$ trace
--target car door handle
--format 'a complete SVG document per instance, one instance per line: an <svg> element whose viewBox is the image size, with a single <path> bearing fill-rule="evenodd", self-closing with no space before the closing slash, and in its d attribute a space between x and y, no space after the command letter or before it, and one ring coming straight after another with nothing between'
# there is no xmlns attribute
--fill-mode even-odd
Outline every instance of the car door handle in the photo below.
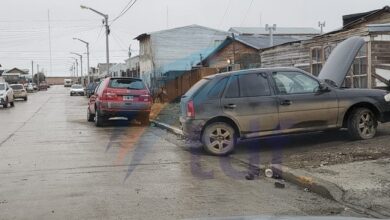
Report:
<svg viewBox="0 0 390 220"><path fill-rule="evenodd" d="M293 104L292 103L292 101L290 100L282 100L280 103L280 105L284 105L285 106Z"/></svg>
<svg viewBox="0 0 390 220"><path fill-rule="evenodd" d="M228 104L223 107L227 109L232 109L236 108L236 105L234 104Z"/></svg>

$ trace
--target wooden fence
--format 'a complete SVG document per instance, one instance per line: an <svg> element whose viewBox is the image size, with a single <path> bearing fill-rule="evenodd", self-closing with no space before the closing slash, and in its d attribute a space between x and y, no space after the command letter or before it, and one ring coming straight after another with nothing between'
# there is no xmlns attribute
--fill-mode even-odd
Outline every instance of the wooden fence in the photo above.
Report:
<svg viewBox="0 0 390 220"><path fill-rule="evenodd" d="M178 77L165 83L165 85L163 89L165 94L164 94L163 98L165 102L169 102L173 101L177 99L183 95L197 82L204 77L207 76L215 74L218 72L216 68L198 68L200 69L196 69L189 71Z"/></svg>

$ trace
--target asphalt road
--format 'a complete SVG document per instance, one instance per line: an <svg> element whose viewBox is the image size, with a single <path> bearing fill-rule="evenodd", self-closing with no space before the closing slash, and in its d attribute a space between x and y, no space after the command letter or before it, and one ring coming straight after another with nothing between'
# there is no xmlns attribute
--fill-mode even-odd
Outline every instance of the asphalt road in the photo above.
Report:
<svg viewBox="0 0 390 220"><path fill-rule="evenodd" d="M197 149L193 150L180 146L184 143L165 131L152 127L141 127L135 123L129 124L122 121L113 121L103 128L96 128L93 123L86 122L86 107L87 99L83 97L70 97L68 89L58 86L45 91L30 95L28 102L17 101L14 108L0 109L0 219L169 219L238 216L269 215L286 215L293 216L314 215L361 216L336 203L287 183L284 189L274 188L275 180L262 177L251 180L245 180L247 167L235 160L204 155Z"/></svg>

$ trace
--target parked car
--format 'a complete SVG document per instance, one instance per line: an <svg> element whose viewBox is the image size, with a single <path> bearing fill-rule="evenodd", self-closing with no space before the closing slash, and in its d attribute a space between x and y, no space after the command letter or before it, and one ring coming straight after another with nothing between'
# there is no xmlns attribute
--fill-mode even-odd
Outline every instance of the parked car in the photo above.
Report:
<svg viewBox="0 0 390 220"><path fill-rule="evenodd" d="M44 81L42 82L40 82L39 86L39 90L42 91L43 90L47 90L48 88L48 84Z"/></svg>
<svg viewBox="0 0 390 220"><path fill-rule="evenodd" d="M38 91L38 87L36 83L32 83L33 89L34 91Z"/></svg>
<svg viewBox="0 0 390 220"><path fill-rule="evenodd" d="M152 100L150 92L141 79L133 78L106 78L97 86L94 93L89 100L87 112L87 117L88 121L95 121L96 126L102 126L106 120L107 120L111 117L125 117L129 120L135 118L139 120L143 126L149 124L149 115L151 110Z"/></svg>
<svg viewBox="0 0 390 220"><path fill-rule="evenodd" d="M0 105L3 105L4 108L8 108L9 103L10 104L12 108L14 105L14 95L13 90L9 85L7 82L0 82Z"/></svg>
<svg viewBox="0 0 390 220"><path fill-rule="evenodd" d="M71 87L70 92L70 96L79 95L83 96L85 95L85 91L83 86L79 84L73 84Z"/></svg>
<svg viewBox="0 0 390 220"><path fill-rule="evenodd" d="M366 89L352 89L342 88L344 80L356 55L364 43L363 39L359 37L353 37L339 44L331 54L319 75L318 78L297 68L273 68L257 69L226 73L205 77L193 86L181 99L181 113L180 120L184 134L189 138L199 140L203 143L205 150L214 155L226 155L233 151L238 140L285 134L333 129L347 128L350 135L353 139L369 139L374 137L377 130L378 122L390 122L390 95L386 90Z"/></svg>
<svg viewBox="0 0 390 220"><path fill-rule="evenodd" d="M29 83L26 88L26 91L30 93L34 92L34 89L33 84Z"/></svg>
<svg viewBox="0 0 390 220"><path fill-rule="evenodd" d="M27 92L24 86L25 85L19 84L13 84L9 86L13 89L14 94L14 98L16 99L20 99L18 98L25 100L23 101L27 101L28 97L27 99Z"/></svg>
<svg viewBox="0 0 390 220"><path fill-rule="evenodd" d="M96 88L98 84L96 82L92 82L88 84L86 88L86 95L89 99L91 95L92 95Z"/></svg>

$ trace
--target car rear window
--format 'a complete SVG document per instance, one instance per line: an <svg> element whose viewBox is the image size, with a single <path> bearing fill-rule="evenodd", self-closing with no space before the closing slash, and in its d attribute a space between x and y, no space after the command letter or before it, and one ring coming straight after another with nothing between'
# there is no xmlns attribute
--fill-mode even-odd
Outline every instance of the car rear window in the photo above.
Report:
<svg viewBox="0 0 390 220"><path fill-rule="evenodd" d="M141 79L111 79L109 83L109 87L111 88L128 89L140 90L145 89L145 86Z"/></svg>
<svg viewBox="0 0 390 220"><path fill-rule="evenodd" d="M80 85L72 85L72 88L79 89L84 88Z"/></svg>
<svg viewBox="0 0 390 220"><path fill-rule="evenodd" d="M185 93L184 97L190 97L194 95L197 91L210 81L210 79L206 78L204 78L202 79L195 84Z"/></svg>
<svg viewBox="0 0 390 220"><path fill-rule="evenodd" d="M21 85L11 85L10 87L15 90L19 90L23 89L23 86Z"/></svg>

